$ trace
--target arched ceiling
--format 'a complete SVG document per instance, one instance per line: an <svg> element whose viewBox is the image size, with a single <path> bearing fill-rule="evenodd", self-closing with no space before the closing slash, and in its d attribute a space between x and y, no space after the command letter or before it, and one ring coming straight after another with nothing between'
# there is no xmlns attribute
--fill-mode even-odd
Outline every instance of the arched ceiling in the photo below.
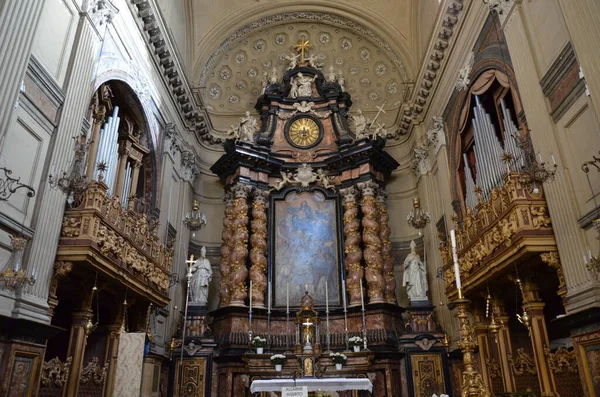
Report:
<svg viewBox="0 0 600 397"><path fill-rule="evenodd" d="M352 96L354 110L360 108L372 119L378 110L374 107L384 104L386 111L382 121L390 128L396 124L402 104L405 99L418 67L416 21L421 5L414 0L365 0L344 2L307 0L303 1L283 0L230 0L216 3L208 0L189 0L192 18L194 60L190 75L190 83L196 87L203 104L207 109L214 129L222 132L237 122L246 110L251 110L262 90L261 79L265 71L270 72L274 66L281 77L288 63L280 57L292 52L292 46L301 38L307 38L314 46L311 53L318 55L326 76L330 66L344 75L346 89Z"/></svg>

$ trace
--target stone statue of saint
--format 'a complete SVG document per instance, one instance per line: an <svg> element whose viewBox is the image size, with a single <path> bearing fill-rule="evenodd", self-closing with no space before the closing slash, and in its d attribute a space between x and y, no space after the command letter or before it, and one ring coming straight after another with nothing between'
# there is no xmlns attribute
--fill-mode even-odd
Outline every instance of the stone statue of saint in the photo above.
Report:
<svg viewBox="0 0 600 397"><path fill-rule="evenodd" d="M254 116L251 116L249 111L246 111L245 115L246 116L240 119L239 129L240 139L246 142L253 142L255 133L259 130L259 126L257 120Z"/></svg>
<svg viewBox="0 0 600 397"><path fill-rule="evenodd" d="M407 293L411 301L419 301L428 300L427 296L428 286L426 275L426 269L424 264L416 252L416 245L413 239L410 244L411 251L407 256L404 262L403 286L407 286Z"/></svg>
<svg viewBox="0 0 600 397"><path fill-rule="evenodd" d="M212 270L210 262L206 257L206 249L203 245L201 248L201 257L191 266L192 277L190 285L190 301L192 304L205 306L207 303L209 289L209 285L212 278Z"/></svg>

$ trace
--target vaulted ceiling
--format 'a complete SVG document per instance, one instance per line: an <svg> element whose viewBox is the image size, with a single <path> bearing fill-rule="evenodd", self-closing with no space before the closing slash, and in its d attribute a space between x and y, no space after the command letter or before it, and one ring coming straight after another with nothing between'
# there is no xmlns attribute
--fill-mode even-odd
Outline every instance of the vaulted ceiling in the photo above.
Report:
<svg viewBox="0 0 600 397"><path fill-rule="evenodd" d="M384 104L386 111L382 119L388 128L394 128L404 101L409 95L434 26L443 0L353 0L342 2L330 0L229 0L216 2L212 0L157 0L177 45L180 57L186 66L189 82L195 89L199 100L207 110L214 130L223 132L248 110L252 110L262 88L261 80L263 73L275 67L281 77L287 64L281 57L292 52L292 45L302 38L308 39L314 46L311 53L318 55L325 75L332 65L335 71L344 75L346 90L352 95L354 111L360 107L371 119L377 111L375 107Z"/></svg>

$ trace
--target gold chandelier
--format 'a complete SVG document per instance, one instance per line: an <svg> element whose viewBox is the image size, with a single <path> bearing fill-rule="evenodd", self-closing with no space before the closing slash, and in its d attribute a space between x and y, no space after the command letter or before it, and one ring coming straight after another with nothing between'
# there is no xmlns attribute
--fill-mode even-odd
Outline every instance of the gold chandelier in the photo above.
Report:
<svg viewBox="0 0 600 397"><path fill-rule="evenodd" d="M202 213L199 212L199 204L197 200L194 200L193 204L192 211L187 214L182 222L192 231L192 236L195 237L195 232L201 229L206 223L206 216Z"/></svg>
<svg viewBox="0 0 600 397"><path fill-rule="evenodd" d="M408 213L407 217L407 221L410 226L418 230L420 235L423 228L424 229L430 220L430 216L429 212L422 209L420 205L420 199L417 197L413 197L413 209Z"/></svg>

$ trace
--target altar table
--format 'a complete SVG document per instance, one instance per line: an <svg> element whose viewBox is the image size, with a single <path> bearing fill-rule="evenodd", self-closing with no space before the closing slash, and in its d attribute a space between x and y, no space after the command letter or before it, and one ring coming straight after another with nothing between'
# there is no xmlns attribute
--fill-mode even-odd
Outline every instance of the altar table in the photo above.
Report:
<svg viewBox="0 0 600 397"><path fill-rule="evenodd" d="M298 379L280 379L258 380L254 380L249 388L252 393L261 392L281 392L283 387L303 386L307 386L309 391L334 391L357 390L366 390L372 393L372 384L370 380L366 378L300 378Z"/></svg>

